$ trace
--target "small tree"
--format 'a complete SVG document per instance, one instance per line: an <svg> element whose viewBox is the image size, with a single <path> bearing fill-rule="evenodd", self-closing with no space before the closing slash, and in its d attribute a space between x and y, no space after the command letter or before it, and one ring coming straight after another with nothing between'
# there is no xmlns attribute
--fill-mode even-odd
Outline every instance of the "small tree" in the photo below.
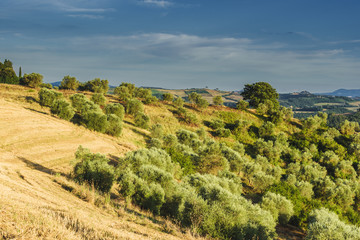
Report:
<svg viewBox="0 0 360 240"><path fill-rule="evenodd" d="M150 119L147 115L142 112L137 112L135 116L135 126L146 129L150 127L149 126Z"/></svg>
<svg viewBox="0 0 360 240"><path fill-rule="evenodd" d="M50 107L52 106L55 100L63 98L63 94L55 91L49 90L45 88L43 88L39 91L38 96L39 94L39 102L41 106L45 106Z"/></svg>
<svg viewBox="0 0 360 240"><path fill-rule="evenodd" d="M165 93L162 95L163 101L165 101L169 102L173 101L174 97L171 93Z"/></svg>
<svg viewBox="0 0 360 240"><path fill-rule="evenodd" d="M160 124L157 124L153 125L150 129L152 139L153 138L162 138L164 133L164 127Z"/></svg>
<svg viewBox="0 0 360 240"><path fill-rule="evenodd" d="M75 180L81 183L84 182L88 183L89 185L94 184L94 187L100 191L105 193L109 192L114 182L115 178L114 168L108 164L109 160L104 155L98 154L93 154L87 149L83 148L80 146L75 154L76 158L78 162L75 166L73 172Z"/></svg>
<svg viewBox="0 0 360 240"><path fill-rule="evenodd" d="M108 104L105 108L106 115L107 114L114 114L122 120L123 120L125 112L123 105L122 105L118 103L112 103Z"/></svg>
<svg viewBox="0 0 360 240"><path fill-rule="evenodd" d="M125 101L128 99L132 98L132 94L127 86L118 86L120 87L116 87L114 91L114 94L118 96L120 100Z"/></svg>
<svg viewBox="0 0 360 240"><path fill-rule="evenodd" d="M51 113L58 115L61 118L68 121L72 119L75 113L74 109L71 107L70 103L63 99L59 99L54 101L51 107Z"/></svg>
<svg viewBox="0 0 360 240"><path fill-rule="evenodd" d="M105 96L101 93L94 93L91 98L91 101L100 106L105 106L106 102L106 100Z"/></svg>
<svg viewBox="0 0 360 240"><path fill-rule="evenodd" d="M248 108L249 104L248 102L243 100L239 100L236 105L236 108L239 110L246 110Z"/></svg>
<svg viewBox="0 0 360 240"><path fill-rule="evenodd" d="M26 86L30 87L35 88L39 87L42 82L43 82L43 76L41 74L37 73L33 73L29 74L24 74L24 75L20 80L20 84Z"/></svg>
<svg viewBox="0 0 360 240"><path fill-rule="evenodd" d="M108 123L106 131L107 134L114 136L120 136L120 135L122 131L122 123L121 119L117 116L113 114L109 114L108 116L107 114L107 119Z"/></svg>
<svg viewBox="0 0 360 240"><path fill-rule="evenodd" d="M64 89L77 90L79 86L79 81L75 78L77 77L72 77L68 75L66 77L65 75L61 82L60 87L60 89Z"/></svg>
<svg viewBox="0 0 360 240"><path fill-rule="evenodd" d="M181 108L179 107L183 107L184 103L184 100L180 97L177 97L177 98L173 100L173 102L175 106Z"/></svg>
<svg viewBox="0 0 360 240"><path fill-rule="evenodd" d="M129 114L134 115L138 113L139 112L143 112L144 110L144 106L142 102L136 99L129 99L126 103L126 112Z"/></svg>
<svg viewBox="0 0 360 240"><path fill-rule="evenodd" d="M96 78L92 80L85 83L85 90L86 90L97 93L107 93L107 92L109 88L108 84L108 80L101 80L100 78Z"/></svg>
<svg viewBox="0 0 360 240"><path fill-rule="evenodd" d="M216 96L214 97L213 98L213 104L216 105L223 105L223 101L222 96Z"/></svg>
<svg viewBox="0 0 360 240"><path fill-rule="evenodd" d="M107 118L106 114L105 116L102 112L93 112L89 111L91 112L87 112L83 115L83 119L87 128L91 130L97 131L102 133L106 133L105 132L108 126Z"/></svg>
<svg viewBox="0 0 360 240"><path fill-rule="evenodd" d="M284 197L278 194L270 192L268 192L263 196L262 200L261 205L262 208L270 211L275 219L278 219L279 223L282 224L287 224L291 217L294 213L293 206L292 202Z"/></svg>

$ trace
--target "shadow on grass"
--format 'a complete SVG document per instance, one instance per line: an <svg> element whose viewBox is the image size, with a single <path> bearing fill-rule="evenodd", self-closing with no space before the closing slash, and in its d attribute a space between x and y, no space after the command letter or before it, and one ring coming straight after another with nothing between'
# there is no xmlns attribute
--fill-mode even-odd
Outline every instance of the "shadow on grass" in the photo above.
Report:
<svg viewBox="0 0 360 240"><path fill-rule="evenodd" d="M41 111L26 107L24 108L27 110L29 110L33 112L40 113L41 114L48 115L48 113Z"/></svg>
<svg viewBox="0 0 360 240"><path fill-rule="evenodd" d="M27 166L31 168L39 171L45 173L52 175L56 174L60 174L60 175L65 177L69 177L68 175L60 172L55 171L44 166L40 164L36 163L33 162L23 157L18 157L18 159L25 163Z"/></svg>

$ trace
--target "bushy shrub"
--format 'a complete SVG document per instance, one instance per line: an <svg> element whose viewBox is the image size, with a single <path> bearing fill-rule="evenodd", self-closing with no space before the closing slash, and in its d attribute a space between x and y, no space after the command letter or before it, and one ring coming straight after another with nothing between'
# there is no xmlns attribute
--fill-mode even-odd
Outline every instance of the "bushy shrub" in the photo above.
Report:
<svg viewBox="0 0 360 240"><path fill-rule="evenodd" d="M52 84L48 83L42 83L42 85L41 83L39 87L48 89L52 89L52 87L53 89Z"/></svg>
<svg viewBox="0 0 360 240"><path fill-rule="evenodd" d="M120 136L120 135L122 131L122 122L120 118L117 115L113 114L108 114L107 117L107 124L106 133L113 136Z"/></svg>
<svg viewBox="0 0 360 240"><path fill-rule="evenodd" d="M181 97L177 97L177 98L173 100L173 104L177 107L179 107L177 108L183 107L184 103L184 101Z"/></svg>
<svg viewBox="0 0 360 240"><path fill-rule="evenodd" d="M170 156L164 150L156 148L152 148L150 149L142 149L128 153L122 161L120 162L119 167L124 168L128 166L135 172L137 172L139 168L143 165L149 164L153 165L170 173L174 176L178 175L180 170L177 164L172 161Z"/></svg>
<svg viewBox="0 0 360 240"><path fill-rule="evenodd" d="M93 112L89 111L91 112L86 112L83 116L83 120L85 124L88 129L103 133L105 133L108 127L108 125L107 116L105 115L101 112ZM114 124L112 127L113 127L116 125ZM113 119L112 119L112 120L116 121Z"/></svg>
<svg viewBox="0 0 360 240"><path fill-rule="evenodd" d="M267 192L263 197L261 203L261 207L264 209L269 210L274 218L274 219L278 220L280 224L287 224L294 213L293 206L293 204L289 200L282 196L278 194L270 192Z"/></svg>
<svg viewBox="0 0 360 240"><path fill-rule="evenodd" d="M177 143L177 137L175 135L171 134L164 136L163 139L163 146L165 149L174 147Z"/></svg>
<svg viewBox="0 0 360 240"><path fill-rule="evenodd" d="M225 126L225 124L222 120L216 119L214 121L209 124L209 128L210 127L215 130L215 129L224 128Z"/></svg>
<svg viewBox="0 0 360 240"><path fill-rule="evenodd" d="M92 80L85 83L83 87L83 88L85 88L80 90L85 90L97 93L101 93L106 94L109 88L109 84L108 80L101 80L100 78L96 78Z"/></svg>
<svg viewBox="0 0 360 240"><path fill-rule="evenodd" d="M164 93L162 96L163 101L172 102L174 98L174 96L170 93Z"/></svg>
<svg viewBox="0 0 360 240"><path fill-rule="evenodd" d="M122 120L123 120L125 111L123 105L122 105L118 103L109 103L111 104L107 104L105 108L105 112L107 115L112 114L116 115L118 117Z"/></svg>
<svg viewBox="0 0 360 240"><path fill-rule="evenodd" d="M239 100L236 105L236 108L239 110L246 110L248 108L249 104L248 102L243 100Z"/></svg>
<svg viewBox="0 0 360 240"><path fill-rule="evenodd" d="M43 88L39 91L38 96L39 94L39 102L41 106L45 106L50 107L53 105L54 101L59 99L63 98L63 97L62 93L61 93L44 88Z"/></svg>
<svg viewBox="0 0 360 240"><path fill-rule="evenodd" d="M226 138L230 136L231 135L231 131L228 129L224 128L221 128L217 129L214 133L215 136Z"/></svg>
<svg viewBox="0 0 360 240"><path fill-rule="evenodd" d="M83 148L80 146L77 151L75 155L78 162L75 166L73 171L74 179L81 183L85 182L92 186L92 183L97 190L104 192L109 192L113 184L115 177L114 168L108 164L109 160L103 155L99 154L93 154L87 149Z"/></svg>
<svg viewBox="0 0 360 240"><path fill-rule="evenodd" d="M105 106L106 102L106 100L105 96L101 93L94 93L91 98L91 101L100 106Z"/></svg>
<svg viewBox="0 0 360 240"><path fill-rule="evenodd" d="M341 222L336 214L327 210L328 209L320 208L322 209L317 209L311 212L311 214L309 217L309 222L308 226L306 240L321 240L325 239L342 240L353 240L360 239L360 229L354 226L345 224L344 222Z"/></svg>
<svg viewBox="0 0 360 240"><path fill-rule="evenodd" d="M179 142L179 143L184 144L190 146L192 141L193 140L198 138L197 134L193 132L183 129L181 129L176 132L176 134L177 138Z"/></svg>
<svg viewBox="0 0 360 240"><path fill-rule="evenodd" d="M136 127L144 128L145 129L149 128L149 125L150 119L147 115L142 112L137 112L135 116L134 122Z"/></svg>
<svg viewBox="0 0 360 240"><path fill-rule="evenodd" d="M83 94L78 93L71 96L70 97L71 103L72 101L72 105L76 110L78 112L82 115L88 112L102 112L99 106L96 104L92 102Z"/></svg>
<svg viewBox="0 0 360 240"><path fill-rule="evenodd" d="M79 86L79 81L74 77L72 77L68 75L66 77L65 75L61 82L60 87L60 89L66 89L77 90Z"/></svg>
<svg viewBox="0 0 360 240"><path fill-rule="evenodd" d="M74 109L71 106L66 100L60 99L54 101L51 107L51 113L54 114L58 115L61 118L68 121L72 119L75 113Z"/></svg>
<svg viewBox="0 0 360 240"><path fill-rule="evenodd" d="M126 113L130 114L135 116L138 112L143 112L144 110L144 106L142 102L136 99L128 99L126 103Z"/></svg>
<svg viewBox="0 0 360 240"><path fill-rule="evenodd" d="M214 97L213 98L213 104L216 105L223 105L223 101L224 102L222 98L222 96L216 96Z"/></svg>
<svg viewBox="0 0 360 240"><path fill-rule="evenodd" d="M41 74L37 73L32 73L30 74L23 74L25 75L21 78L20 79L20 84L26 86L30 87L35 88L39 87L40 85L43 81L43 76Z"/></svg>
<svg viewBox="0 0 360 240"><path fill-rule="evenodd" d="M127 86L119 86L114 89L114 94L118 96L120 100L125 101L128 99L130 99L132 97L132 93Z"/></svg>
<svg viewBox="0 0 360 240"><path fill-rule="evenodd" d="M158 138L152 138L148 140L147 144L147 148L161 148L162 146L162 141Z"/></svg>
<svg viewBox="0 0 360 240"><path fill-rule="evenodd" d="M260 125L259 132L259 136L262 138L264 138L272 136L274 134L275 126L272 122L264 122L264 123L261 127Z"/></svg>
<svg viewBox="0 0 360 240"><path fill-rule="evenodd" d="M160 124L155 124L153 125L152 125L150 129L151 135L154 138L162 138L164 133L164 127Z"/></svg>

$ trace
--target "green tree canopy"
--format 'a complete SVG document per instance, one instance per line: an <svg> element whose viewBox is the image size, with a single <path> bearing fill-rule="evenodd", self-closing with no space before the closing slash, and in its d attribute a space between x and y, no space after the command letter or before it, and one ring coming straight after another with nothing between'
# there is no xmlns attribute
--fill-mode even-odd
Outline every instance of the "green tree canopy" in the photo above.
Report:
<svg viewBox="0 0 360 240"><path fill-rule="evenodd" d="M65 75L61 82L60 87L60 89L67 89L76 90L79 86L79 81L74 77L72 77L68 75L66 77Z"/></svg>
<svg viewBox="0 0 360 240"><path fill-rule="evenodd" d="M43 76L41 74L37 73L33 73L29 74L24 74L24 76L20 79L20 83L25 86L27 86L35 88L40 86L40 85L43 81Z"/></svg>
<svg viewBox="0 0 360 240"><path fill-rule="evenodd" d="M249 100L250 107L251 106L257 108L260 103L265 103L266 100L269 100L273 102L278 104L277 99L279 98L279 94L277 92L269 83L263 82L256 82L258 83L250 84L246 84L244 88L244 90L241 94L244 98L244 100Z"/></svg>

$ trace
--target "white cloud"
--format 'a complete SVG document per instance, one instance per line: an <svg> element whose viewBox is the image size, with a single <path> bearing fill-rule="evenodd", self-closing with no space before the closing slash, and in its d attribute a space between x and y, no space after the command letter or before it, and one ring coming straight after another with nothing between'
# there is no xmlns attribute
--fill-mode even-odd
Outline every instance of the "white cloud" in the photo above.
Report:
<svg viewBox="0 0 360 240"><path fill-rule="evenodd" d="M169 1L163 0L144 0L140 1L141 4L145 4L147 5L154 6L162 8L165 8L170 6L174 4L173 3Z"/></svg>
<svg viewBox="0 0 360 240"><path fill-rule="evenodd" d="M101 15L84 14L83 14L70 14L66 16L77 18L95 19L101 19L105 17Z"/></svg>

